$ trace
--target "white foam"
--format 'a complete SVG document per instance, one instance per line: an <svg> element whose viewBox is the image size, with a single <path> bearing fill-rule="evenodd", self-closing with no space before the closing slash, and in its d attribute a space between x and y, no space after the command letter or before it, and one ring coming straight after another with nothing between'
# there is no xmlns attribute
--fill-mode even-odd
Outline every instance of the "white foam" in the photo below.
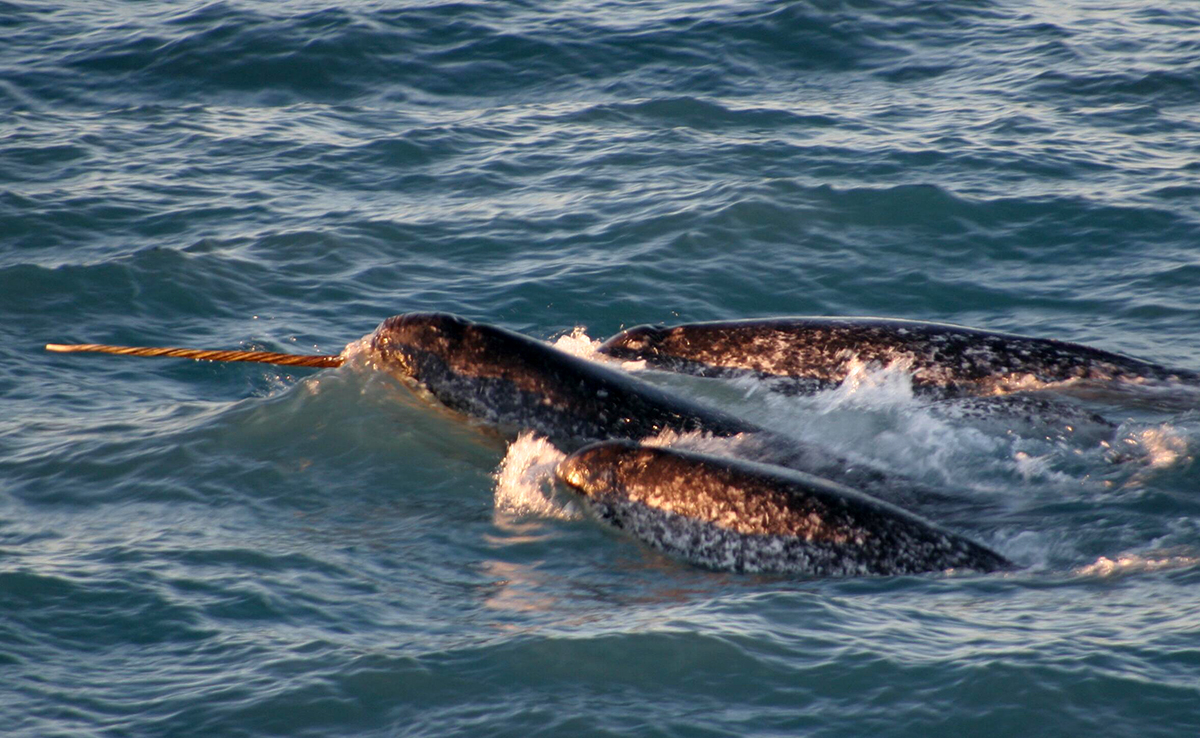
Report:
<svg viewBox="0 0 1200 738"><path fill-rule="evenodd" d="M770 390L770 383L747 376L722 383L739 391L731 409L764 427L827 448L852 461L860 461L934 484L972 490L990 496L1016 484L1035 483L1061 489L1087 484L1096 463L1102 463L1106 453L1099 436L1112 437L1110 428L1087 429L1088 433L1046 428L1017 414L955 413L953 404L913 394L908 362L898 361L883 367L852 360L848 377L838 386L810 395L788 395ZM1169 433L1163 439L1155 434L1138 434L1136 445L1151 444L1161 464L1180 452Z"/></svg>
<svg viewBox="0 0 1200 738"><path fill-rule="evenodd" d="M346 345L339 355L343 360L343 364L356 365L368 361L370 357L373 334L367 334L361 338Z"/></svg>
<svg viewBox="0 0 1200 738"><path fill-rule="evenodd" d="M1017 472L1027 481L1043 476L1047 473L1050 462L1049 456L1045 455L1038 456L1032 455L1024 451L1017 451L1013 456Z"/></svg>
<svg viewBox="0 0 1200 738"><path fill-rule="evenodd" d="M597 350L602 342L597 339L593 339L588 336L586 326L576 326L572 331L557 338L550 344L555 348L571 355L590 360L602 360L603 355L598 354Z"/></svg>
<svg viewBox="0 0 1200 738"><path fill-rule="evenodd" d="M497 511L512 515L531 516L561 519L576 519L582 514L574 501L561 499L554 493L555 466L566 456L545 438L530 432L523 432L509 447L506 454L494 476L496 483L494 500Z"/></svg>
<svg viewBox="0 0 1200 738"><path fill-rule="evenodd" d="M977 464L964 463L964 458L1011 461L1010 440L989 435L978 430L958 424L931 411L923 400L914 397L908 365L898 362L882 368L869 366L855 360L846 380L838 386L807 397L786 396L771 392L745 395L748 399L760 401L759 408L748 408L748 414L760 425L827 448L851 460L864 461L914 477L961 485L965 472L986 480L990 475Z"/></svg>
<svg viewBox="0 0 1200 738"><path fill-rule="evenodd" d="M1148 572L1166 569L1173 569L1190 567L1200 562L1197 557L1189 556L1163 556L1157 557L1132 554L1123 554L1113 559L1101 556L1094 563L1077 568L1074 573L1084 576L1095 576L1104 577L1132 573Z"/></svg>
<svg viewBox="0 0 1200 738"><path fill-rule="evenodd" d="M1187 439L1167 423L1156 427L1144 429L1133 436L1146 454L1147 464L1151 467L1157 469L1173 466L1178 462L1189 463L1192 457L1188 454Z"/></svg>
<svg viewBox="0 0 1200 738"><path fill-rule="evenodd" d="M897 359L883 367L866 363L855 357L847 364L848 374L838 386L817 395L826 413L837 409L863 407L875 409L908 405L913 402L911 359Z"/></svg>
<svg viewBox="0 0 1200 738"><path fill-rule="evenodd" d="M1101 444L1107 449L1106 458L1112 464L1129 464L1137 469L1123 486L1141 486L1157 473L1165 469L1186 467L1195 459L1189 448L1189 432L1187 428L1166 423L1155 426L1124 425L1111 444Z"/></svg>

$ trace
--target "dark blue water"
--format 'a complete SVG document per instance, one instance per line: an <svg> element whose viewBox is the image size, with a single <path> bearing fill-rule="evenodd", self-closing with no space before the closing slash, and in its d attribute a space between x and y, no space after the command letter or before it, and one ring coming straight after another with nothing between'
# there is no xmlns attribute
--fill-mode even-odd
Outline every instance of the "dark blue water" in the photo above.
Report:
<svg viewBox="0 0 1200 738"><path fill-rule="evenodd" d="M433 407L361 360L327 371L44 353L43 343L86 341L338 353L392 313L444 309L580 351L625 325L790 314L904 316L1070 340L1200 370L1200 8L1195 3L985 2L496 3L132 2L0 2L0 733L16 736L1042 735L1189 736L1200 730L1200 417L1193 397L1071 397L1119 425L1114 429L937 415L910 395L903 372L871 370L816 398L784 398L748 385L655 375L654 381L956 493L985 513L947 521L1023 565L1018 573L819 580L740 576L689 569L584 517L540 476L558 453L528 437L514 444Z"/></svg>

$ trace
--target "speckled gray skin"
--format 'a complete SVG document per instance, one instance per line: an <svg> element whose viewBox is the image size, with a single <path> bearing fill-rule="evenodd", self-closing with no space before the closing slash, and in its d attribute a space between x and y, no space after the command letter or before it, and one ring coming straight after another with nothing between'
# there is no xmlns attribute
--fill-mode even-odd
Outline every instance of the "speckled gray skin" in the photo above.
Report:
<svg viewBox="0 0 1200 738"><path fill-rule="evenodd" d="M613 336L600 347L600 352L625 360L644 360L650 367L703 376L733 376L745 374L795 379L806 390L817 390L838 384L847 377L853 359L868 365L886 366L897 361L909 364L915 390L945 395L987 395L1034 388L1030 385L1082 380L1092 382L1179 382L1200 385L1200 375L1073 343L986 331L953 325L893 319L796 317L685 324L673 327L637 326Z"/></svg>
<svg viewBox="0 0 1200 738"><path fill-rule="evenodd" d="M811 576L891 575L963 569L986 572L1012 568L1012 563L993 551L904 510L821 478L764 465L617 441L592 444L568 456L556 469L559 480L578 491L597 516L657 549L698 566L723 571L784 573Z"/></svg>
<svg viewBox="0 0 1200 738"><path fill-rule="evenodd" d="M746 457L824 476L907 506L954 501L950 496L863 465L855 465L830 450L767 431L747 421L674 395L618 370L572 356L542 342L507 330L441 313L412 313L389 318L379 326L370 341L381 367L421 386L446 406L472 418L514 432L531 429L549 439L565 452L592 441L614 439L645 440L667 430L682 433L697 432L719 437L738 436L737 452Z"/></svg>

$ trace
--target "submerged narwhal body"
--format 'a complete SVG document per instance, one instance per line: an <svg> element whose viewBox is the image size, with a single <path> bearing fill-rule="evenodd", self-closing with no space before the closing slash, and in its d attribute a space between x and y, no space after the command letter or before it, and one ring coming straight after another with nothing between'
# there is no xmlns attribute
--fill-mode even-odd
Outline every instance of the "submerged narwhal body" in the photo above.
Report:
<svg viewBox="0 0 1200 738"><path fill-rule="evenodd" d="M606 341L598 351L623 360L644 361L653 368L711 377L751 375L792 380L803 390L814 391L836 385L847 377L855 363L885 367L895 364L912 373L914 390L947 396L998 394L1066 382L1177 382L1200 385L1200 374L1168 367L1075 343L994 332L947 324L881 318L801 317L706 322L667 327L643 325L625 330Z"/></svg>
<svg viewBox="0 0 1200 738"><path fill-rule="evenodd" d="M1003 556L902 509L821 478L759 464L616 441L593 444L577 451L558 464L557 477L580 493L597 516L659 550L696 565L716 570L827 576L914 574L952 569L969 569L986 572L1013 567Z"/></svg>

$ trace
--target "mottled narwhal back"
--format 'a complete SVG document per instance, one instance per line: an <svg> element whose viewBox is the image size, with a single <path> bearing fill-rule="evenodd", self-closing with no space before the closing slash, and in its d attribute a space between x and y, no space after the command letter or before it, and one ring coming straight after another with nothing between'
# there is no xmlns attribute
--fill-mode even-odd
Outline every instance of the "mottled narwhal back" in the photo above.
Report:
<svg viewBox="0 0 1200 738"><path fill-rule="evenodd" d="M375 332L370 343L385 367L420 384L448 407L485 422L536 431L563 445L573 441L618 438L641 439L668 430L729 435L760 430L754 425L671 394L612 369L575 357L525 335L444 313L410 313L386 319Z"/></svg>
<svg viewBox="0 0 1200 738"><path fill-rule="evenodd" d="M744 572L773 572L820 576L917 573L963 568L989 572L1013 566L997 553L897 507L817 477L758 464L618 441L592 444L565 458L556 469L560 480L579 491L598 516L660 550L706 568Z"/></svg>
<svg viewBox="0 0 1200 738"><path fill-rule="evenodd" d="M1200 384L1200 375L1073 343L994 332L946 324L882 318L777 318L685 324L673 327L639 326L614 335L598 351L624 360L641 360L656 368L705 376L726 376L744 373L793 378L814 384L814 389L844 381L854 361L882 366L899 362L912 372L915 388L957 394L991 394L1074 380L1140 382L1148 380Z"/></svg>

